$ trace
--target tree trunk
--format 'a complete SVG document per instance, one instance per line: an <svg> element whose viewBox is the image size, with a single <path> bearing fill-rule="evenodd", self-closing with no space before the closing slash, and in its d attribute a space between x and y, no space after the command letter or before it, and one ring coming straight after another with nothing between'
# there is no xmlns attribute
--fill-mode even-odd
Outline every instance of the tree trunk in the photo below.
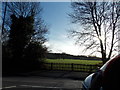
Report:
<svg viewBox="0 0 120 90"><path fill-rule="evenodd" d="M101 52L103 64L105 64L107 60L106 55L106 53L103 47L103 44L101 39L99 39L100 41Z"/></svg>
<svg viewBox="0 0 120 90"><path fill-rule="evenodd" d="M106 57L106 53L104 52L102 52L102 60L104 65L106 63L108 59Z"/></svg>

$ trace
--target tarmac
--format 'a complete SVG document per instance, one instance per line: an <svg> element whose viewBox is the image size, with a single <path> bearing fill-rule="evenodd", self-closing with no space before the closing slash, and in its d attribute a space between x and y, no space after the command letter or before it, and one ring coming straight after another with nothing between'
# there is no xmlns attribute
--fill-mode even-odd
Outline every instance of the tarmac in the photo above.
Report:
<svg viewBox="0 0 120 90"><path fill-rule="evenodd" d="M15 90L37 90L35 89L40 90L81 90L82 86L82 83L85 78L90 74L82 72L65 71L55 71L43 70L41 71L37 71L26 73L21 73L16 75L8 76L3 77L2 81L3 83L3 90L10 90L8 89Z"/></svg>
<svg viewBox="0 0 120 90"><path fill-rule="evenodd" d="M32 76L44 77L57 78L66 78L76 80L83 80L91 73L81 72L67 71L60 71L46 70L40 70L42 71L37 71L26 73L21 73L16 75L21 76L29 77L31 76L34 77Z"/></svg>

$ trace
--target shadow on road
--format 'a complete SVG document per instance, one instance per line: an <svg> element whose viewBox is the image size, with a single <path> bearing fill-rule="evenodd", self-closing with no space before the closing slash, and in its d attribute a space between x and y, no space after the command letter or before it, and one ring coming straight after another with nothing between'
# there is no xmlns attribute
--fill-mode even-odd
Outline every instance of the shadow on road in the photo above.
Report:
<svg viewBox="0 0 120 90"><path fill-rule="evenodd" d="M17 76L26 77L36 76L40 77L44 77L57 78L66 78L76 80L84 80L89 74L90 73L80 72L66 71L53 71L49 70L51 71L45 70L40 70L42 71L37 71L24 73L10 74L6 74L5 77L9 77L9 76L13 77Z"/></svg>
<svg viewBox="0 0 120 90"><path fill-rule="evenodd" d="M44 71L38 71L26 73L20 73L16 75L14 75L3 77L2 84L3 82L3 89L1 90L37 90L35 89L40 90L81 90L82 86L82 82L84 79L88 74L88 73L79 72L57 71L46 71L42 70Z"/></svg>

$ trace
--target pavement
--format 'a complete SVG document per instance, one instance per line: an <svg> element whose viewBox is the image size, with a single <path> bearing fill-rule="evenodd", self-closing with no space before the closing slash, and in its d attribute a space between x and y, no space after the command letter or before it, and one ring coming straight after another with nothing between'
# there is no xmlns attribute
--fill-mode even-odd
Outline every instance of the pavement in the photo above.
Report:
<svg viewBox="0 0 120 90"><path fill-rule="evenodd" d="M81 90L82 86L82 83L85 78L88 74L87 73L77 72L60 71L46 71L42 70L44 71L40 71L25 73L23 73L16 76L7 76L2 78L2 84L3 90L10 90L8 89L15 90L33 90L37 89L42 90Z"/></svg>

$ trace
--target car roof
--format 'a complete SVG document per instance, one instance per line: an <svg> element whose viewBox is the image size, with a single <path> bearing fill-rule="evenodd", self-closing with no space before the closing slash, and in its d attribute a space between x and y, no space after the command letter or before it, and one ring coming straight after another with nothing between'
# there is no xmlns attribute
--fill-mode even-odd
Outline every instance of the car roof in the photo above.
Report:
<svg viewBox="0 0 120 90"><path fill-rule="evenodd" d="M112 59L108 61L102 66L100 70L103 71L103 76L106 76L106 73L109 72L109 71L111 68L112 67L115 65L117 65L116 61L120 62L117 60L120 60L120 55L117 56ZM119 63L118 62L118 64L119 64Z"/></svg>
<svg viewBox="0 0 120 90"><path fill-rule="evenodd" d="M114 64L113 63L117 61L115 60L120 60L120 55L117 55L117 56L107 61L100 69L100 70L105 71L112 65L110 64Z"/></svg>

